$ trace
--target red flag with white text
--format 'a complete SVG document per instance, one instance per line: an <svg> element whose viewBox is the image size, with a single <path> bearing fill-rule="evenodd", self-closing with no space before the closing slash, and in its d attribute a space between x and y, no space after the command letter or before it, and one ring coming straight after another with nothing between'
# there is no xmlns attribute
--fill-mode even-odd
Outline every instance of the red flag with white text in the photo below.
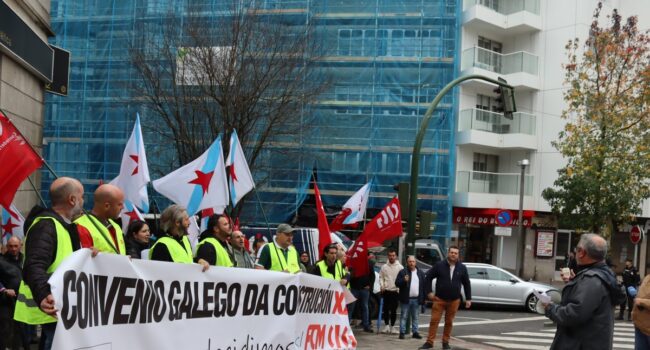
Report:
<svg viewBox="0 0 650 350"><path fill-rule="evenodd" d="M394 197L384 208L381 212L374 217L366 226L361 236L367 235L366 238L368 242L375 242L381 244L387 240L402 236L403 230L401 219L401 212L398 198Z"/></svg>
<svg viewBox="0 0 650 350"><path fill-rule="evenodd" d="M10 208L14 197L21 183L33 172L41 166L43 162L41 157L35 152L11 122L4 114L0 113L0 205L6 208Z"/></svg>
<svg viewBox="0 0 650 350"><path fill-rule="evenodd" d="M369 272L368 251L368 242L366 238L363 233L362 233L352 246L347 253L347 264L351 271L352 277L359 277L367 275L370 271Z"/></svg>

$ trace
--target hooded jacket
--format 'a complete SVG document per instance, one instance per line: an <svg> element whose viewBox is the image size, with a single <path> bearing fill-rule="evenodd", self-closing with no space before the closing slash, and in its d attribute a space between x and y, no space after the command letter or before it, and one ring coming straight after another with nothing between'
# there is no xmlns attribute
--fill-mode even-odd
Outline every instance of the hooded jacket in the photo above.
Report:
<svg viewBox="0 0 650 350"><path fill-rule="evenodd" d="M576 350L581 349L590 350L611 349L613 345L614 313L614 307L619 304L625 296L617 283L615 275L603 261L584 267L577 273L574 279L567 283L562 291L561 305L553 304L546 310L546 316L557 324L557 330L551 348L552 350L567 349Z"/></svg>

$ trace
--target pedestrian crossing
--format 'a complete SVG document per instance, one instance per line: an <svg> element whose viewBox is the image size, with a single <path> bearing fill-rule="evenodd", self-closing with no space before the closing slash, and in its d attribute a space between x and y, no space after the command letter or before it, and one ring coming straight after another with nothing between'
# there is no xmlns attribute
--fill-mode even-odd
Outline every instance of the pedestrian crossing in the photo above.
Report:
<svg viewBox="0 0 650 350"><path fill-rule="evenodd" d="M551 328L546 328L536 332L522 331L510 332L506 332L496 335L480 334L459 336L457 337L467 341L477 342L506 349L545 350L549 349L555 335L555 327ZM615 323L613 345L613 349L634 349L634 325L630 322L622 322L620 323Z"/></svg>

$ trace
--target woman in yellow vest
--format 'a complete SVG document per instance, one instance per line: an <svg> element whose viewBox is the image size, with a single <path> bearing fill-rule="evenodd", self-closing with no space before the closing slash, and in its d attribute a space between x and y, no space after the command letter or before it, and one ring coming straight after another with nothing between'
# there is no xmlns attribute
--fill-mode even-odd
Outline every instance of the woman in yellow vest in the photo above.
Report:
<svg viewBox="0 0 650 350"><path fill-rule="evenodd" d="M326 278L335 280L340 282L342 286L346 287L349 279L349 274L343 265L341 261L337 258L338 248L337 244L333 243L326 246L323 251L324 258L316 263L314 268L312 270L312 274Z"/></svg>
<svg viewBox="0 0 650 350"><path fill-rule="evenodd" d="M160 222L161 230L165 233L159 237L150 250L149 255L150 260L154 260L181 263L191 264L193 261L192 247L187 236L187 230L189 226L189 217L185 208L181 206L174 204L165 209L161 215ZM203 266L203 272L208 269L209 265L206 261L202 259L196 262Z"/></svg>

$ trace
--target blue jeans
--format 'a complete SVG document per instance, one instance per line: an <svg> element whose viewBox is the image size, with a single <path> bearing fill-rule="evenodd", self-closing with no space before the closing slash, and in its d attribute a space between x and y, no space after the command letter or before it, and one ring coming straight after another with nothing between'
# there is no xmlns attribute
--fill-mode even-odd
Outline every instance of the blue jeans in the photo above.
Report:
<svg viewBox="0 0 650 350"><path fill-rule="evenodd" d="M39 350L49 350L52 348L52 344L57 323L49 323L41 325L42 332L41 333L41 337L39 345Z"/></svg>
<svg viewBox="0 0 650 350"><path fill-rule="evenodd" d="M406 329L407 317L411 317L412 333L418 333L418 328L419 310L420 306L417 298L410 298L408 304L402 303L401 306L400 329L400 334L406 334Z"/></svg>
<svg viewBox="0 0 650 350"><path fill-rule="evenodd" d="M370 329L369 314L369 309L368 305L369 299L369 289L351 289L352 293L357 300L349 306L348 312L349 314L349 318L351 321L356 305L360 303L362 310L362 325L364 329Z"/></svg>
<svg viewBox="0 0 650 350"><path fill-rule="evenodd" d="M642 332L637 328L635 326L635 345L634 349L637 350L643 350L650 349L650 336L647 335Z"/></svg>

